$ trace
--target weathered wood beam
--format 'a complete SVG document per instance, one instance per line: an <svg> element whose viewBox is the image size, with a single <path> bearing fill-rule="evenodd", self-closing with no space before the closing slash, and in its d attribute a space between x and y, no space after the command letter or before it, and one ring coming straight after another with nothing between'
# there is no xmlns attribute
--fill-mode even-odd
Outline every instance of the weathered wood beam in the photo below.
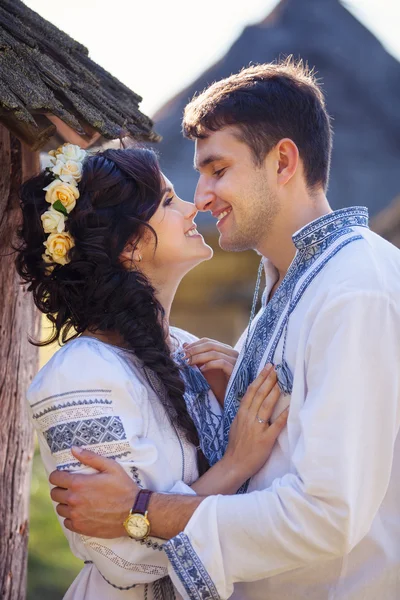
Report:
<svg viewBox="0 0 400 600"><path fill-rule="evenodd" d="M38 114L34 116L36 126L32 123L19 120L15 113L12 111L2 111L0 114L0 123L10 131L33 152L38 150L45 145L48 141L56 132L56 126L44 115Z"/></svg>
<svg viewBox="0 0 400 600"><path fill-rule="evenodd" d="M0 337L0 406L1 410L0 431L0 599L5 600L24 600L26 593L26 581L29 489L32 454L32 429L25 398L27 387L37 370L38 360L37 348L28 343L28 334L38 338L39 332L38 312L34 309L31 296L21 286L14 266L15 254L11 246L15 243L15 235L20 219L18 193L22 181L39 170L39 153L32 153L4 127L0 125Z"/></svg>

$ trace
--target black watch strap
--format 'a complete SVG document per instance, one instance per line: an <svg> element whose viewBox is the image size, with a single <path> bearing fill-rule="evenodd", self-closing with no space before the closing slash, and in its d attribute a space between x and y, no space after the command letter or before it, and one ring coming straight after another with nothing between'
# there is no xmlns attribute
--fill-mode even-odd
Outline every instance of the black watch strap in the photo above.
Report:
<svg viewBox="0 0 400 600"><path fill-rule="evenodd" d="M132 514L137 513L145 515L148 509L149 501L153 491L146 489L141 489L138 494L132 508Z"/></svg>

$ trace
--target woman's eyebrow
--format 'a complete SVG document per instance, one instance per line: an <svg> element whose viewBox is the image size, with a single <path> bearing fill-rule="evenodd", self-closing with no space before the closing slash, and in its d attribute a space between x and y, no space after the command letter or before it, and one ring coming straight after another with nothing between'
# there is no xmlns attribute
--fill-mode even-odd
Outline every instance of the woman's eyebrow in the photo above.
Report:
<svg viewBox="0 0 400 600"><path fill-rule="evenodd" d="M163 196L167 193L169 193L173 192L173 189L170 187L165 187L162 191L162 196Z"/></svg>

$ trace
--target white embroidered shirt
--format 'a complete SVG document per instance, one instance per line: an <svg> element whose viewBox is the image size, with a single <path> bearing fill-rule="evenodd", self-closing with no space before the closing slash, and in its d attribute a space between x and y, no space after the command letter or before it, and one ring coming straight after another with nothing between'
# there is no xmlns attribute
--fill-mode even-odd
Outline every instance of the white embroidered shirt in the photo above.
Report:
<svg viewBox="0 0 400 600"><path fill-rule="evenodd" d="M54 355L36 376L28 391L28 400L37 434L43 463L48 474L56 468L87 473L92 471L75 460L70 451L72 445L82 446L107 457L114 457L139 485L157 491L184 493L194 493L188 486L198 478L196 451L171 423L161 402L160 396L163 392L152 373L144 370L140 362L122 350L89 337L81 337L68 343ZM152 537L143 542L138 542L127 537L111 540L92 538L72 533L63 527L73 553L86 564L66 594L65 600L116 600L121 598L170 600L181 597L174 590L167 573L168 560L163 548L163 541ZM186 368L184 375L187 384L185 398L190 411L200 428L201 446L212 462L218 459L222 418L218 403L198 370ZM171 327L171 333L180 345L197 339L181 330ZM176 359L181 361L177 350Z"/></svg>
<svg viewBox="0 0 400 600"><path fill-rule="evenodd" d="M335 212L311 223L293 237L297 252L289 271L270 301L262 308L253 324L248 349L243 349L245 334L237 346L241 354L229 385L225 402L225 434L229 429L245 385L270 361L277 365L281 387L288 395L282 394L272 420L290 403L288 426L281 434L268 462L241 491L247 494L208 497L197 509L184 532L165 545L172 564L171 576L184 598L195 600L214 600L232 597L238 600L378 600L399 600L400 590L400 251L367 228L367 210L356 207ZM267 296L277 278L273 267L267 263Z"/></svg>

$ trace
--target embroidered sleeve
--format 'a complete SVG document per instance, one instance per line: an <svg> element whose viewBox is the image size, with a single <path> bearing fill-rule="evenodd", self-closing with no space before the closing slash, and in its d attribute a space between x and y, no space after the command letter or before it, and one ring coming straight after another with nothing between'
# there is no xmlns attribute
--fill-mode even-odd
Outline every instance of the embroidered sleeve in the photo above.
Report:
<svg viewBox="0 0 400 600"><path fill-rule="evenodd" d="M37 432L42 457L48 474L56 468L88 473L92 470L78 463L71 453L71 445L85 447L103 456L117 460L139 486L148 486L151 478L158 479L158 452L152 441L147 436L147 390L141 381L128 372L114 359L103 361L96 359L92 364L84 355L81 365L74 363L53 371L51 378L54 393L47 393L46 378L38 389L45 394L36 393L31 405L33 421ZM143 542L137 542L127 537L110 540L87 537L72 533L63 528L73 552L85 561L93 562L105 580L111 585L120 589L128 589L137 585L153 582L166 576L168 563L161 540L150 538ZM146 443L140 443L145 436Z"/></svg>

